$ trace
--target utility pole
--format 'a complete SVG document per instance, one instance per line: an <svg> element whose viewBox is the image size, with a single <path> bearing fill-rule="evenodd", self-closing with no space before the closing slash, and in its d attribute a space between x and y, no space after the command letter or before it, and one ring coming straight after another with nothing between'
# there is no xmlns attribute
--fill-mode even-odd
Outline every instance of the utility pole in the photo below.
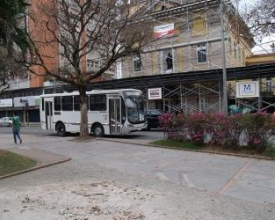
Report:
<svg viewBox="0 0 275 220"><path fill-rule="evenodd" d="M221 0L220 4L221 14L221 31L222 49L222 57L223 77L223 92L222 107L223 113L226 115L228 115L228 106L227 89L227 80L226 63L225 45L224 27L224 19L223 14L224 16L224 11L223 0Z"/></svg>

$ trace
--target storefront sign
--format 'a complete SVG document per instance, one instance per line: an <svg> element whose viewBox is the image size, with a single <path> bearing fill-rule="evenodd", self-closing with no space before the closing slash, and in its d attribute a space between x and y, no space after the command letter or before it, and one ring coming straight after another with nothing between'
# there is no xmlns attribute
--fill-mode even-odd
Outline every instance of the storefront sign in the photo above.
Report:
<svg viewBox="0 0 275 220"><path fill-rule="evenodd" d="M248 81L244 82L237 82L236 85L236 98L248 98L259 97L259 82L257 81Z"/></svg>
<svg viewBox="0 0 275 220"><path fill-rule="evenodd" d="M12 99L0 99L0 108L7 107L12 107L13 105Z"/></svg>
<svg viewBox="0 0 275 220"><path fill-rule="evenodd" d="M153 100L162 99L162 89L160 88L151 88L153 89L148 89L148 98L149 100Z"/></svg>
<svg viewBox="0 0 275 220"><path fill-rule="evenodd" d="M14 107L20 107L24 106L22 107L26 106L26 104L29 106L35 106L35 100L36 96L28 96L26 97L18 97L14 98Z"/></svg>

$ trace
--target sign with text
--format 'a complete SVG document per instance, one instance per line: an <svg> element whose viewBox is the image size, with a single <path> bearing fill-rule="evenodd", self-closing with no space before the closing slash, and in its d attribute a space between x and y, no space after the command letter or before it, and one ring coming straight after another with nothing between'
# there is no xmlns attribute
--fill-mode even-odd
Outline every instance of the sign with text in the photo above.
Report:
<svg viewBox="0 0 275 220"><path fill-rule="evenodd" d="M0 99L0 107L12 107L13 106L13 102L12 99Z"/></svg>
<svg viewBox="0 0 275 220"><path fill-rule="evenodd" d="M148 100L153 100L162 99L162 89L160 88L151 88L153 89L148 89Z"/></svg>
<svg viewBox="0 0 275 220"><path fill-rule="evenodd" d="M26 106L26 102L28 106L35 106L35 101L36 97L34 96L28 96L26 97L18 97L14 98L14 107L24 107Z"/></svg>
<svg viewBox="0 0 275 220"><path fill-rule="evenodd" d="M237 82L236 85L236 98L248 98L259 97L259 82L257 81L245 81L241 82Z"/></svg>

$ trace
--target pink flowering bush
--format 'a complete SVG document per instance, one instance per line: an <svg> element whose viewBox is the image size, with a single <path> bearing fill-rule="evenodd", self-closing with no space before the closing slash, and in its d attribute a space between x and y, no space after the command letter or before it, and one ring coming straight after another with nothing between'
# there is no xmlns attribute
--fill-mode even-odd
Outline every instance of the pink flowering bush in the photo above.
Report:
<svg viewBox="0 0 275 220"><path fill-rule="evenodd" d="M239 114L228 116L226 116L222 113L216 113L208 116L208 121L207 126L208 124L207 132L210 137L209 144L218 146L222 146L224 148L228 148L237 149L239 146L240 139L243 129L244 129L242 123L240 123L240 119L241 115Z"/></svg>
<svg viewBox="0 0 275 220"><path fill-rule="evenodd" d="M177 114L179 115L168 113L166 113L160 116L159 117L160 125L164 131L165 133L165 137L168 139L174 139L179 140L183 139L181 132L184 125L185 118L184 114Z"/></svg>
<svg viewBox="0 0 275 220"><path fill-rule="evenodd" d="M197 112L188 115L182 114L175 114L167 113L159 117L161 125L167 139L182 140L187 140L198 143L236 150L244 148L248 148L260 153L264 151L269 145L268 141L274 129L275 121L275 116L273 116L264 112L259 113L242 115L243 114L238 114L226 116L222 113L206 114Z"/></svg>
<svg viewBox="0 0 275 220"><path fill-rule="evenodd" d="M243 123L245 128L244 131L244 140L247 146L248 147L253 149L260 153L261 153L265 150L269 143L268 142L269 139L272 134L272 132L274 129L274 119L272 115L265 112L258 112L253 114L243 115L242 119L242 123Z"/></svg>
<svg viewBox="0 0 275 220"><path fill-rule="evenodd" d="M196 113L198 112L190 114L188 117L187 116L184 124L185 138L185 139L189 139L194 142L200 143L200 144L204 143L206 132L205 133L206 129L207 115L203 113Z"/></svg>

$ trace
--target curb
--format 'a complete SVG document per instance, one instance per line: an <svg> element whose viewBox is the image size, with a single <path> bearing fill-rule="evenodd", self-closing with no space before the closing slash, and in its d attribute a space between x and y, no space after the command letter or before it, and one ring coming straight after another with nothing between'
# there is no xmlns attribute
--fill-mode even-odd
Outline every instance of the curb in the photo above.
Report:
<svg viewBox="0 0 275 220"><path fill-rule="evenodd" d="M180 148L168 146L170 147L168 147L156 145L151 144L147 143L148 144L142 143L136 143L118 140L110 140L102 138L98 138L96 139L112 142L126 144L132 144L142 146L152 147L164 149L176 150L192 152L204 153L211 154L221 155L228 156L232 156L246 158L261 160L271 161L275 161L275 159L269 158L270 157L260 156L250 155L233 153L225 152L221 153L221 152L210 151L202 150L195 150Z"/></svg>
<svg viewBox="0 0 275 220"><path fill-rule="evenodd" d="M65 158L67 159L60 160L56 162L50 163L43 165L35 165L34 167L24 170L19 171L12 173L2 176L0 176L0 180L3 179L18 175L26 173L40 169L48 167L62 163L66 162L71 160L71 158ZM37 161L38 164L42 162ZM34 159L34 160L36 159L32 158L30 159Z"/></svg>

